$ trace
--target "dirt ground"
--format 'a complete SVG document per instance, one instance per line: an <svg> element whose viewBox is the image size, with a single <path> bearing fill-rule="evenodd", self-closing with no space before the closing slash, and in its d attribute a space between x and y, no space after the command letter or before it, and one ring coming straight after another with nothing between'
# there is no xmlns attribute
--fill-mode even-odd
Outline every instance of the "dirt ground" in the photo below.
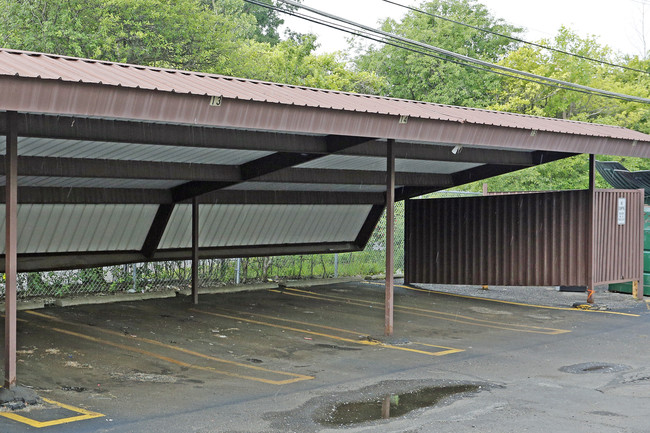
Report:
<svg viewBox="0 0 650 433"><path fill-rule="evenodd" d="M585 295L540 288L499 293L498 299L476 299L487 294L478 288L445 291L443 287L395 287L395 335L383 337L383 283L355 282L300 289L291 288L202 296L196 307L185 297L134 302L19 311L18 347L18 383L34 389L44 399L43 404L16 411L0 412L0 432L313 432L320 431L439 432L479 431L484 432L648 432L648 420L644 410L650 403L650 312L644 302L633 301L629 295L602 294L609 303L609 311L582 311L570 307ZM466 390L408 408L416 390L449 388ZM342 406L359 415L375 400L380 406L368 410L368 419L355 423L337 418ZM395 413L406 413L382 420L382 404Z"/></svg>

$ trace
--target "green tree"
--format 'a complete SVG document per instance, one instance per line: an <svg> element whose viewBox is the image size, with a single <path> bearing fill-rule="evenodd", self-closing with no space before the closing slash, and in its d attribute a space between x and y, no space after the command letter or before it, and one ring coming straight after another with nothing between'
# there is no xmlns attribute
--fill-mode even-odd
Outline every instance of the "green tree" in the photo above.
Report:
<svg viewBox="0 0 650 433"><path fill-rule="evenodd" d="M315 36L294 34L289 39L278 41L277 28L281 20L270 15L263 19L249 12L248 4L241 0L63 0L56 2L45 0L0 0L0 7L4 13L0 18L0 40L4 47L152 66L182 69L231 75L240 77L341 90L377 93L385 83L374 74L349 68L345 59L336 54L314 55L317 43ZM271 42L259 42L266 37Z"/></svg>
<svg viewBox="0 0 650 433"><path fill-rule="evenodd" d="M621 59L609 48L600 44L592 37L582 38L563 26L553 40L542 40L541 44L579 55L583 58L546 50L536 47L524 46L511 53L500 62L505 66L549 77L624 94L646 97L650 96L650 75L641 73L587 60L584 56L612 63L621 63L635 69L650 71L650 62L635 58ZM492 105L492 109L549 117L616 125L650 133L650 107L646 104L631 102L585 94L522 80L508 78L503 80L495 98L498 102ZM581 155L489 179L487 183L491 191L518 191L586 188L588 180L588 155ZM599 160L618 160L631 170L650 170L650 160L638 158L625 158L600 155ZM597 187L604 188L611 187L597 175ZM474 184L468 187L478 191L481 184Z"/></svg>
<svg viewBox="0 0 650 433"><path fill-rule="evenodd" d="M635 96L648 97L650 93L650 75L628 70L584 59L588 57L610 63L622 63L637 69L650 71L650 63L636 59L619 59L611 49L600 44L592 37L582 38L563 26L552 41L542 39L541 44L578 55L573 56L526 45L511 53L501 61L502 65L544 76L587 86ZM492 109L549 117L619 125L648 132L648 105L602 97L512 78L503 78L501 88L495 94L496 103L491 106Z"/></svg>
<svg viewBox="0 0 650 433"><path fill-rule="evenodd" d="M389 81L387 92L390 96L425 101L474 107L484 107L490 104L492 96L499 86L500 78L496 75L389 45L372 47L357 57L355 61L359 69L375 72ZM499 60L516 47L512 40L436 18L417 12L409 12L400 23L388 18L383 22L382 30L461 54L491 62ZM432 0L424 3L418 8L432 14L448 18L501 34L512 36L518 34L522 30L492 16L485 6L473 0Z"/></svg>
<svg viewBox="0 0 650 433"><path fill-rule="evenodd" d="M214 71L226 68L235 51L239 40L253 33L255 22L251 16L238 13L231 0L224 0L222 14L216 14L196 0L64 0L56 2L45 0L28 0L22 1L0 0L0 7L3 11L0 39L4 47L154 66L207 71Z"/></svg>
<svg viewBox="0 0 650 433"><path fill-rule="evenodd" d="M245 73L249 77L262 80L318 88L374 94L380 93L386 86L386 81L373 72L362 71L348 66L346 58L340 53L314 54L317 45L315 35L306 34L282 41L275 45L262 44L254 42L241 45L239 51L240 55L235 66L239 72Z"/></svg>

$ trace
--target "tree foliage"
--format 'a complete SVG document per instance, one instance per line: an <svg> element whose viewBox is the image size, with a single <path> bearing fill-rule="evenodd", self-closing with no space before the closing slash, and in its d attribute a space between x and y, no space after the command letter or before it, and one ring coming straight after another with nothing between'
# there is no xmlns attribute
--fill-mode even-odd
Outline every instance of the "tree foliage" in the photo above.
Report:
<svg viewBox="0 0 650 433"><path fill-rule="evenodd" d="M361 69L373 71L387 79L389 87L385 90L390 96L439 103L477 107L485 107L491 103L491 95L499 88L499 77L491 74L445 60L387 45L380 47L372 47L356 58L356 64ZM409 12L399 23L389 18L383 22L382 30L414 40L468 56L492 62L499 60L515 47L512 40L453 23L416 12ZM441 16L506 35L515 35L522 30L492 16L485 6L473 0L434 0L423 3L419 8L431 14Z"/></svg>
<svg viewBox="0 0 650 433"><path fill-rule="evenodd" d="M531 46L522 47L511 53L500 62L502 65L544 76L619 93L645 97L650 96L650 75L587 60L586 57L612 63L621 62L608 47L601 45L592 37L582 38L563 26L552 41L542 39L541 44L564 51L574 53L583 57L572 56ZM495 103L490 107L494 109L549 117L612 124L648 131L649 125L643 125L647 120L647 105L602 97L512 78L503 78L500 89L495 95ZM628 63L637 69L650 70L650 63L631 58Z"/></svg>
<svg viewBox="0 0 650 433"><path fill-rule="evenodd" d="M143 65L217 73L241 77L340 90L375 92L384 85L384 81L371 72L360 71L347 66L346 60L335 54L315 55L316 43L314 36L295 34L283 41L278 34L278 27L282 22L276 12L253 7L242 0L62 0L55 2L47 0L0 0L0 7L4 12L0 20L0 41L3 47Z"/></svg>
<svg viewBox="0 0 650 433"><path fill-rule="evenodd" d="M647 104L611 99L510 78L504 78L491 109L549 117L615 125L650 133L650 110ZM650 97L650 75L591 61L585 59L535 47L525 46L509 54L500 63L509 67L548 77L624 94L646 97ZM588 178L588 156L583 155L488 179L490 191L512 191L586 188ZM619 58L607 47L600 44L592 37L582 38L563 26L553 40L542 40L541 44L565 51L615 64L620 63L636 69L650 71L650 62L632 58L625 59ZM650 160L638 158L627 158L598 155L598 160L618 160L631 170L650 169ZM603 188L611 187L597 175L597 186ZM479 185L472 185L471 189L477 189Z"/></svg>

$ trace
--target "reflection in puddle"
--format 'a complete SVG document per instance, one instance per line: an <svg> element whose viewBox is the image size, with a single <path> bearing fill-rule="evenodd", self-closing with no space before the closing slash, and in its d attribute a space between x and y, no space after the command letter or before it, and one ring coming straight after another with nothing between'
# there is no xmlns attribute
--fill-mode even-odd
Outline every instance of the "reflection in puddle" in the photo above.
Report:
<svg viewBox="0 0 650 433"><path fill-rule="evenodd" d="M481 387L477 385L458 385L454 386L430 387L400 394L389 395L372 400L336 404L331 411L323 418L316 421L322 424L327 425L350 425L375 420L393 418L402 416L416 409L433 406L444 398L457 394L477 391Z"/></svg>

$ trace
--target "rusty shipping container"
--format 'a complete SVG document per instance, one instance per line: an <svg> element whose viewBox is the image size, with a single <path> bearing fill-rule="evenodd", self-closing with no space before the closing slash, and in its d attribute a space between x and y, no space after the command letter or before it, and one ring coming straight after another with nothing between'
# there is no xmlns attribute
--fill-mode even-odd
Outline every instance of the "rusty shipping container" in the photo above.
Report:
<svg viewBox="0 0 650 433"><path fill-rule="evenodd" d="M643 190L595 190L593 198L594 213L591 212L592 197L589 190L577 190L462 198L409 200L406 207L405 238L406 242L405 280L414 283L531 286L546 286L553 285L582 286L621 281L640 280L642 273L643 235Z"/></svg>

